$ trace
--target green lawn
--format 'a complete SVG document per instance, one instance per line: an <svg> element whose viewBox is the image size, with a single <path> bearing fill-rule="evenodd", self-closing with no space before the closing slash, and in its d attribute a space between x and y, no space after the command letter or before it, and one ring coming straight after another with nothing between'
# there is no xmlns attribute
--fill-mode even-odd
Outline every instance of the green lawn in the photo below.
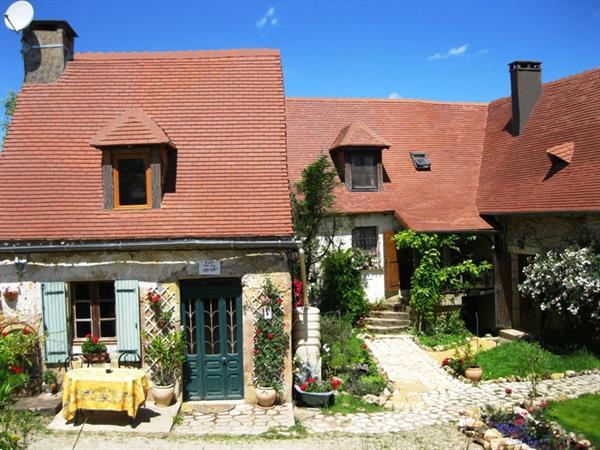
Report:
<svg viewBox="0 0 600 450"><path fill-rule="evenodd" d="M380 406L364 402L360 397L353 395L344 393L335 396L335 400L333 405L329 407L323 408L323 412L327 414L351 414L363 412L366 413L371 413L385 411L385 408Z"/></svg>
<svg viewBox="0 0 600 450"><path fill-rule="evenodd" d="M521 364L522 355L530 353L531 348L531 344L524 342L511 342L499 346L489 350L478 353L476 357L478 363L483 369L483 379L494 379L502 377L522 375L518 372ZM559 355L544 350L546 357L546 363L544 367L544 372L549 373L564 372L568 370L581 371L600 367L600 359L589 353L583 351L567 355Z"/></svg>
<svg viewBox="0 0 600 450"><path fill-rule="evenodd" d="M582 433L589 439L596 448L600 448L600 395L585 395L578 398L559 402L550 402L548 410L548 417L552 420L557 422L569 432Z"/></svg>

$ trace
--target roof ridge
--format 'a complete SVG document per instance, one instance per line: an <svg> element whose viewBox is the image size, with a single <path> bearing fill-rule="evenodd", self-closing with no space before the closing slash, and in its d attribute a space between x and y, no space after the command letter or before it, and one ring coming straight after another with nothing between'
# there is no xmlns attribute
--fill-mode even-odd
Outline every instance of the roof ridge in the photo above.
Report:
<svg viewBox="0 0 600 450"><path fill-rule="evenodd" d="M281 52L277 49L259 48L253 49L249 47L244 49L226 49L204 50L185 50L163 51L103 52L79 52L75 53L75 61L82 60L98 60L143 59L176 59L199 58L214 58L231 57L254 56L279 56Z"/></svg>
<svg viewBox="0 0 600 450"><path fill-rule="evenodd" d="M354 101L363 102L373 102L396 103L413 103L434 104L454 106L488 106L490 102L460 102L446 101L422 99L413 99L401 98L397 99L381 98L373 98L359 97L355 98L349 97L292 97L286 96L286 101L290 100L293 101L313 101L334 102L332 101L341 102L350 102Z"/></svg>

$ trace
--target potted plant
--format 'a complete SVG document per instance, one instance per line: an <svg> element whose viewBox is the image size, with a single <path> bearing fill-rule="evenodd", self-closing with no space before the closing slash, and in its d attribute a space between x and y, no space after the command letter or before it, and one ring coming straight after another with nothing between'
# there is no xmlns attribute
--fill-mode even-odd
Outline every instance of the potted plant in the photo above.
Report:
<svg viewBox="0 0 600 450"><path fill-rule="evenodd" d="M294 396L301 404L311 407L324 407L332 404L334 399L334 393L342 383L341 379L334 377L326 381L320 381L314 376L310 366L305 362L295 358L294 365Z"/></svg>
<svg viewBox="0 0 600 450"><path fill-rule="evenodd" d="M52 394L56 392L57 388L57 380L56 373L51 370L47 370L43 372L43 388L47 394Z"/></svg>
<svg viewBox="0 0 600 450"><path fill-rule="evenodd" d="M6 287L3 292L3 296L5 300L5 301L10 302L16 301L17 300L20 293L20 289L16 288Z"/></svg>
<svg viewBox="0 0 600 450"><path fill-rule="evenodd" d="M85 340L82 345L82 352L86 360L90 363L103 363L106 359L106 354L107 348L105 344L101 342L99 337L91 334L87 334Z"/></svg>
<svg viewBox="0 0 600 450"><path fill-rule="evenodd" d="M152 376L153 382L152 393L156 405L160 407L170 406L175 390L175 383L178 376L181 372L183 364L185 360L184 351L184 341L182 332L178 331L165 335L167 336L158 335L150 339L146 347L146 358L150 361L153 366Z"/></svg>
<svg viewBox="0 0 600 450"><path fill-rule="evenodd" d="M282 387L281 381L283 377L284 365L288 345L289 337L285 329L284 319L283 298L271 281L268 278L263 286L261 297L261 306L256 310L254 336L254 376L256 396L259 406L266 407L273 406Z"/></svg>

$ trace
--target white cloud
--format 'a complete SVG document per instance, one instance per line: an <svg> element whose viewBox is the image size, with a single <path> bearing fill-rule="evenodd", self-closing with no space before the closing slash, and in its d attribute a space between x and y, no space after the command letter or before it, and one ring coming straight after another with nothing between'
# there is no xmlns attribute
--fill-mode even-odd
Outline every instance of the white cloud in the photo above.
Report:
<svg viewBox="0 0 600 450"><path fill-rule="evenodd" d="M443 59L447 59L453 57L461 56L465 54L470 44L465 44L458 47L453 47L449 49L446 53L437 53L427 57L428 61L433 61Z"/></svg>
<svg viewBox="0 0 600 450"><path fill-rule="evenodd" d="M478 56L489 53L489 49L482 49L478 51L474 54L477 56Z"/></svg>
<svg viewBox="0 0 600 450"><path fill-rule="evenodd" d="M389 99L397 99L401 98L401 95L398 93L394 91L395 92L391 92L388 96Z"/></svg>
<svg viewBox="0 0 600 450"><path fill-rule="evenodd" d="M265 14L256 22L256 26L258 29L262 29L266 26L270 25L271 26L276 26L278 23L278 19L275 14L275 8L273 7L269 7Z"/></svg>

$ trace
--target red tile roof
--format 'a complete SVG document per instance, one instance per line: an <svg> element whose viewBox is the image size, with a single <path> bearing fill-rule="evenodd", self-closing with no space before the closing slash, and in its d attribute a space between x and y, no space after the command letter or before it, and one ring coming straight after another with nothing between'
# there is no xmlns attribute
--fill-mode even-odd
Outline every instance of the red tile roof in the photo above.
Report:
<svg viewBox="0 0 600 450"><path fill-rule="evenodd" d="M334 142L331 148L332 149L343 147L370 147L387 148L390 146L389 142L384 139L368 127L359 121L355 121L341 129Z"/></svg>
<svg viewBox="0 0 600 450"><path fill-rule="evenodd" d="M541 95L537 102L522 134L513 138L510 132L511 108L511 98L503 98L491 103L489 108L484 151L479 185L478 206L482 214L507 213L600 211L600 92L600 67L586 72L544 84ZM574 151L570 163L559 170L554 169L546 151L566 143L572 143Z"/></svg>
<svg viewBox="0 0 600 450"><path fill-rule="evenodd" d="M289 174L292 183L300 179L302 169L322 154L326 154L342 128L353 122L360 121L390 144L390 148L382 152L384 169L389 179L381 192L348 192L343 184L336 188L336 209L348 213L393 212L404 225L419 231L453 231L490 230L491 226L479 216L475 202L486 118L487 104L450 103L406 100L287 98L287 134ZM410 151L425 151L432 164L430 171L416 171L410 157Z"/></svg>
<svg viewBox="0 0 600 450"><path fill-rule="evenodd" d="M159 144L167 144L172 146L170 139L154 120L147 115L141 108L132 108L125 111L110 122L103 128L90 141L90 145L96 147L117 146Z"/></svg>
<svg viewBox="0 0 600 450"><path fill-rule="evenodd" d="M565 142L567 143L560 144L552 147L546 150L546 153L550 156L557 158L569 164L572 160L575 148L574 142Z"/></svg>
<svg viewBox="0 0 600 450"><path fill-rule="evenodd" d="M75 239L129 239L142 238L292 236L285 144L285 108L279 52L271 50L236 50L230 51L100 54L77 54L57 83L23 86L0 160L1 202L0 240ZM101 152L88 143L104 126L130 108L141 108L169 136L176 149L177 169L175 191L165 193L161 209L128 211L104 210L101 175Z"/></svg>

